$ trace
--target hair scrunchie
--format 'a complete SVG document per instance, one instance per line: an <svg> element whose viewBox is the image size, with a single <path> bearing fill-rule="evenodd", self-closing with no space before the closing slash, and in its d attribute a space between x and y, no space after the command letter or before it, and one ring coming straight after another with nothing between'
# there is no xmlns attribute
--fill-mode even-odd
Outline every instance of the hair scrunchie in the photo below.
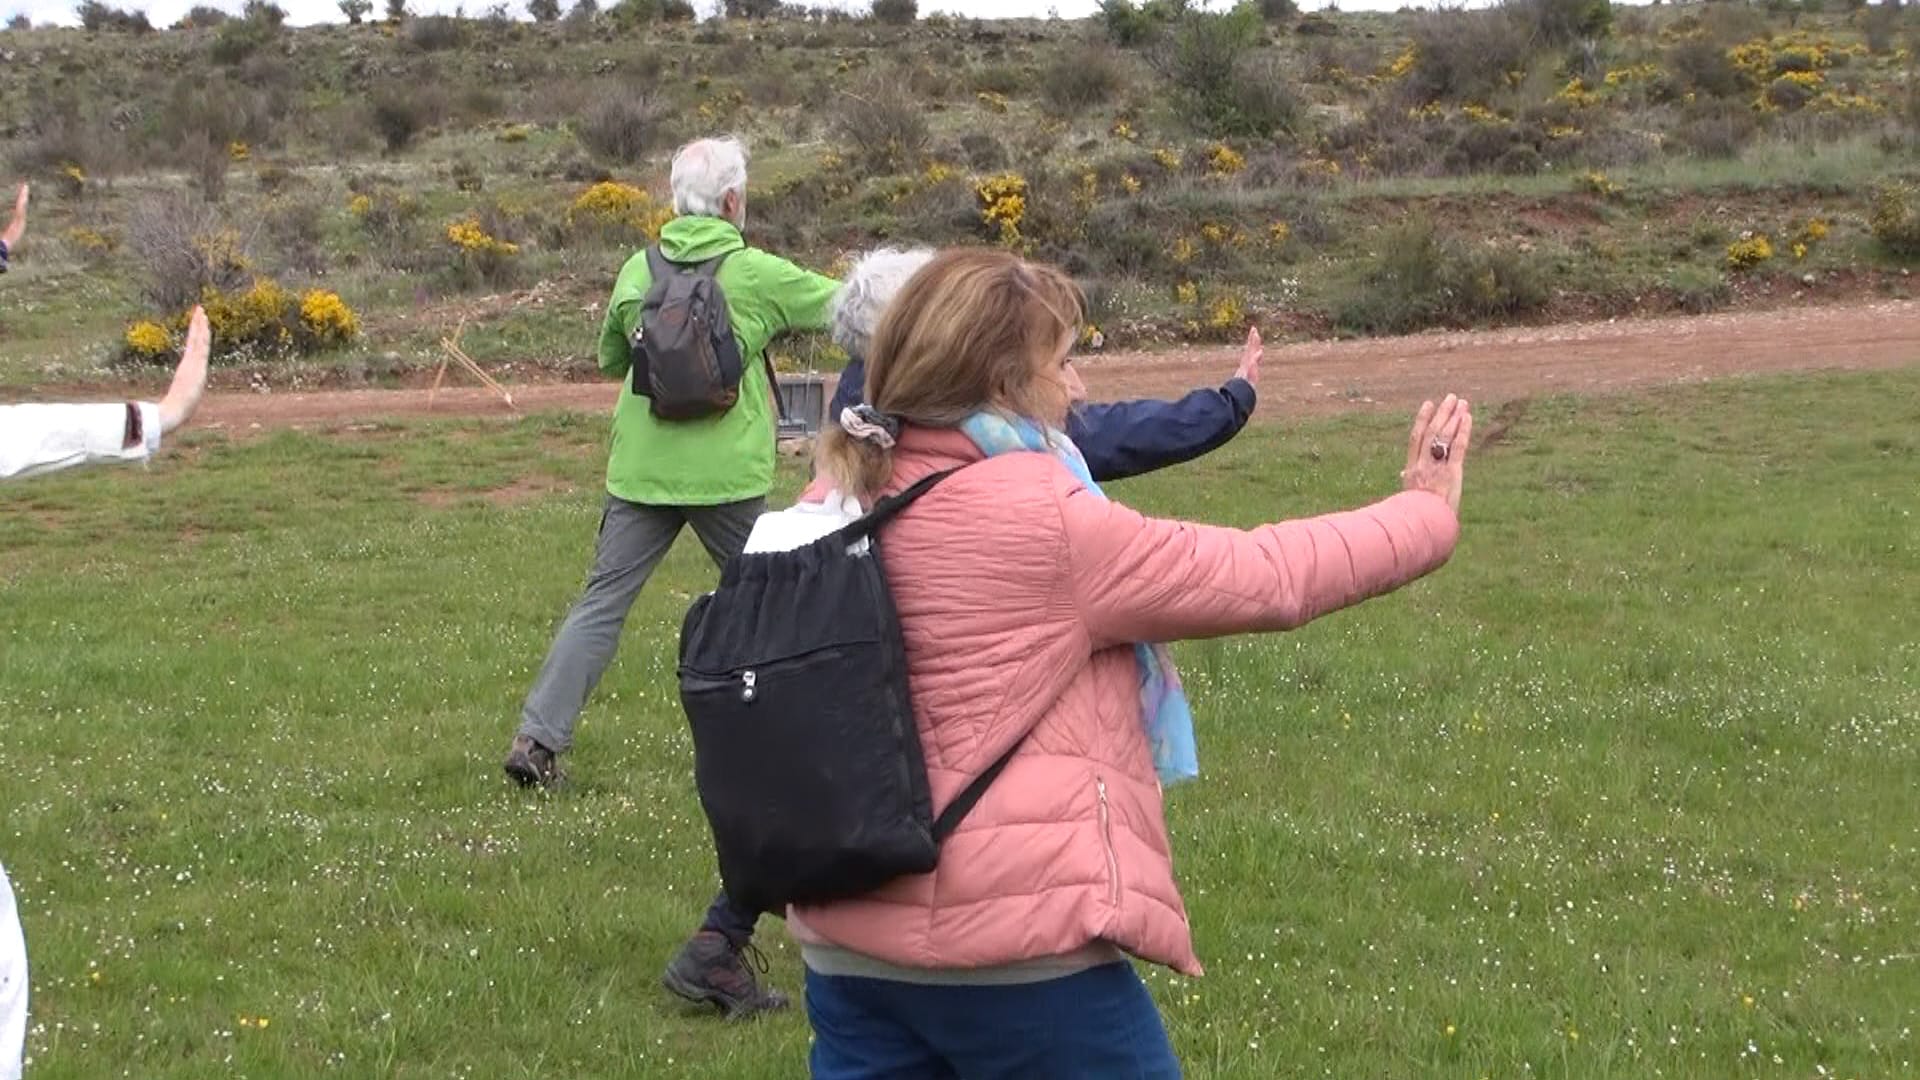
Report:
<svg viewBox="0 0 1920 1080"><path fill-rule="evenodd" d="M892 448L896 443L900 428L899 420L885 414L865 403L843 409L840 418L840 425L849 436L857 440L870 443L884 450Z"/></svg>

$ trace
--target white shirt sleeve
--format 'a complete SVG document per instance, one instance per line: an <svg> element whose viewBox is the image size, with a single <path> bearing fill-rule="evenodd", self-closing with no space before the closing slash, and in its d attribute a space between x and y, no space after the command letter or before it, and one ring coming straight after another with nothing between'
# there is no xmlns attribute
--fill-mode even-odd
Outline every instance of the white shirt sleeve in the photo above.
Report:
<svg viewBox="0 0 1920 1080"><path fill-rule="evenodd" d="M29 990L27 962L24 940L16 910L14 897L3 866L0 866L0 1080L19 1080L22 1074Z"/></svg>
<svg viewBox="0 0 1920 1080"><path fill-rule="evenodd" d="M0 480L21 478L86 464L109 462L136 462L148 459L160 447L161 425L157 404L138 402L144 441L136 447L123 447L126 425L125 404L29 404L0 406Z"/></svg>
<svg viewBox="0 0 1920 1080"><path fill-rule="evenodd" d="M793 550L819 539L859 519L863 515L859 502L835 489L820 503L802 502L782 511L764 513L757 519L742 554L770 553Z"/></svg>

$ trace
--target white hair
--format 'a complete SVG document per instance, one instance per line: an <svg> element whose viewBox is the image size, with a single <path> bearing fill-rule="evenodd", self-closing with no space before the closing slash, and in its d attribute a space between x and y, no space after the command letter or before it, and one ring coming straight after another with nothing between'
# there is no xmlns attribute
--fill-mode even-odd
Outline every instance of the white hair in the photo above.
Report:
<svg viewBox="0 0 1920 1080"><path fill-rule="evenodd" d="M831 339L853 358L865 361L874 334L888 305L909 280L935 257L936 251L926 248L903 250L883 246L863 255L850 269L832 304Z"/></svg>
<svg viewBox="0 0 1920 1080"><path fill-rule="evenodd" d="M680 148L672 159L670 178L675 212L682 215L722 217L725 195L736 191L744 200L747 177L747 149L737 137L697 139Z"/></svg>

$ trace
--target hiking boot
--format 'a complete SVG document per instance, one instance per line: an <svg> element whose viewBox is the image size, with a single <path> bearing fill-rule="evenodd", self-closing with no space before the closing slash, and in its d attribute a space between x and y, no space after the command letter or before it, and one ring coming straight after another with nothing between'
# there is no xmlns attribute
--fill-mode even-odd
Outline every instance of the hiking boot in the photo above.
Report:
<svg viewBox="0 0 1920 1080"><path fill-rule="evenodd" d="M761 987L747 959L764 974L769 968L764 956L751 944L737 950L723 934L703 930L687 942L666 969L662 981L667 990L690 1002L715 1006L725 1013L728 1019L745 1019L762 1012L778 1011L788 1007L790 1001L783 993Z"/></svg>
<svg viewBox="0 0 1920 1080"><path fill-rule="evenodd" d="M565 778L557 765L556 754L526 735L514 737L503 769L509 777L524 787L537 785L548 788L554 787Z"/></svg>

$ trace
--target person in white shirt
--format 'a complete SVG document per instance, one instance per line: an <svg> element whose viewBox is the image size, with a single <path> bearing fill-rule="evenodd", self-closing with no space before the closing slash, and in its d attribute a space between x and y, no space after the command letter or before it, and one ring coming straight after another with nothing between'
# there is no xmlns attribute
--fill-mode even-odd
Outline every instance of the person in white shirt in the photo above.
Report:
<svg viewBox="0 0 1920 1080"><path fill-rule="evenodd" d="M0 481L19 479L85 464L144 461L159 449L163 436L179 428L195 412L205 388L211 334L204 311L197 306L191 316L185 347L166 394L157 402L132 401L100 404L32 404L0 405Z"/></svg>
<svg viewBox="0 0 1920 1080"><path fill-rule="evenodd" d="M162 435L174 431L194 413L205 388L211 332L203 309L193 310L183 354L167 392L158 403L62 404L0 405L0 480L19 478L90 463L144 460L159 448ZM19 1080L23 1069L29 986L26 948L13 893L4 865L0 863L0 1080ZM24 234L29 190L22 185L11 221L0 233L0 271Z"/></svg>

